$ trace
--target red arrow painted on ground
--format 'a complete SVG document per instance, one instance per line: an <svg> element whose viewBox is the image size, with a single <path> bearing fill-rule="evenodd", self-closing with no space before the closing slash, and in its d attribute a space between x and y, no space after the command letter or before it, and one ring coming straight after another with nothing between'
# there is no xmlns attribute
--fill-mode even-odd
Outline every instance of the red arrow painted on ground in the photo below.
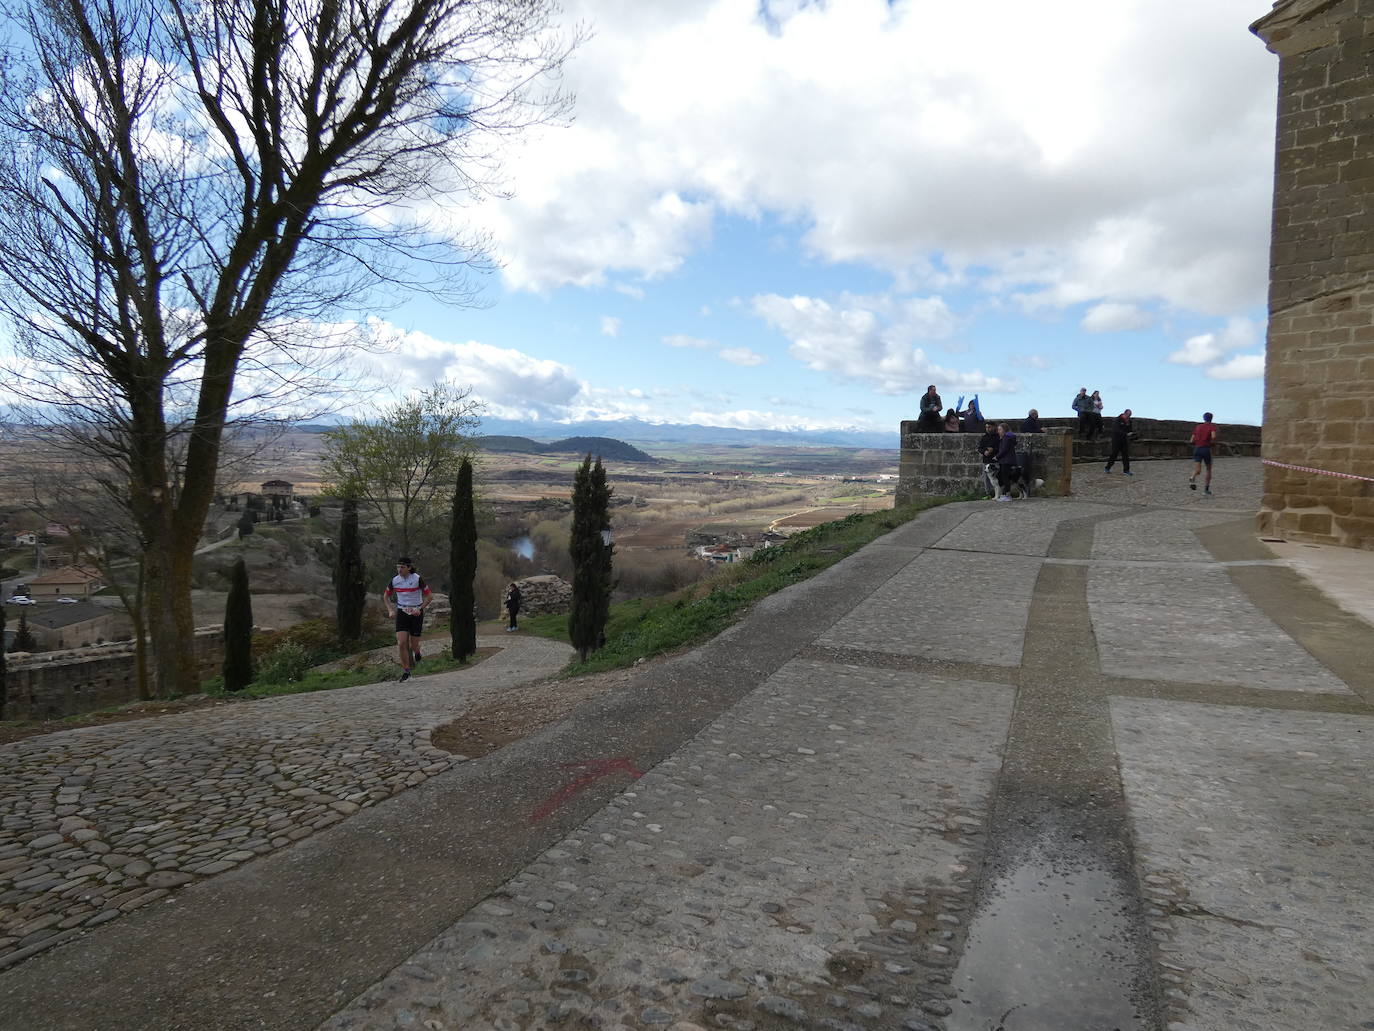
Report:
<svg viewBox="0 0 1374 1031"><path fill-rule="evenodd" d="M608 776L623 773L636 780L644 775L627 756L606 759L595 759L562 764L562 770L584 770L581 776L559 789L532 813L530 822L539 822L555 812L577 794L595 782Z"/></svg>

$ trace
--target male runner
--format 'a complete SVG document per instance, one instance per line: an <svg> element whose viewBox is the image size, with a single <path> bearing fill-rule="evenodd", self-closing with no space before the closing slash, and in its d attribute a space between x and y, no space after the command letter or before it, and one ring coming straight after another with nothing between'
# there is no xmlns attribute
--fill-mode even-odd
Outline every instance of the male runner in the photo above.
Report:
<svg viewBox="0 0 1374 1031"><path fill-rule="evenodd" d="M413 667L421 658L419 643L422 632L423 614L432 601L431 591L415 569L407 555L397 558L397 572L383 592L383 599L389 614L394 617L399 658L403 671L399 682L408 681Z"/></svg>
<svg viewBox="0 0 1374 1031"><path fill-rule="evenodd" d="M1193 457L1195 466L1194 471L1189 480L1189 486L1192 491L1197 489L1196 481L1205 463L1206 470L1204 486L1204 494L1211 495L1211 490L1213 458L1212 447L1217 438L1218 429L1213 422L1213 413L1207 411L1203 416L1204 421L1196 426L1190 439L1194 449Z"/></svg>

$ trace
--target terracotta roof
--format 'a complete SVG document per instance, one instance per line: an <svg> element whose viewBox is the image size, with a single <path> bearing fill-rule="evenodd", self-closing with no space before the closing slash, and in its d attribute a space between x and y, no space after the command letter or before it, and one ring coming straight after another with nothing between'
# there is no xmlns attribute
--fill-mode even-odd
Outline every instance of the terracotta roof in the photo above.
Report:
<svg viewBox="0 0 1374 1031"><path fill-rule="evenodd" d="M82 585L102 579L101 575L95 570L70 566L64 566L56 570L28 580L28 584L57 584L62 583Z"/></svg>

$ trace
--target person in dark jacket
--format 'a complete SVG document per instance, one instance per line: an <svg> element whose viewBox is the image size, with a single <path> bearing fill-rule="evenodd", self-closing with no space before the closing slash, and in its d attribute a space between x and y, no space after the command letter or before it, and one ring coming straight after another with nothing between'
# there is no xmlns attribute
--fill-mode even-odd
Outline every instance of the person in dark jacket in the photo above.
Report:
<svg viewBox="0 0 1374 1031"><path fill-rule="evenodd" d="M1043 430L1039 420L1038 411L1033 408L1029 410L1027 417L1022 422L1019 429L1019 433L1042 433Z"/></svg>
<svg viewBox="0 0 1374 1031"><path fill-rule="evenodd" d="M917 427L917 432L944 432L943 413L944 407L935 385L930 384L920 400L920 414Z"/></svg>
<svg viewBox="0 0 1374 1031"><path fill-rule="evenodd" d="M1131 410L1127 409L1118 416L1113 425L1111 441L1111 452L1105 467L1105 472L1110 473L1118 456L1122 459L1123 473L1128 476L1133 475L1130 470L1129 440L1134 433Z"/></svg>
<svg viewBox="0 0 1374 1031"><path fill-rule="evenodd" d="M507 632L517 631L517 615L520 609L522 599L520 590L517 584L512 581L507 590L505 600L505 607L508 613L509 622Z"/></svg>
<svg viewBox="0 0 1374 1031"><path fill-rule="evenodd" d="M986 430L981 435L977 445L979 458L985 469L990 465L995 465L997 461L997 451L1000 441L994 424L988 424ZM998 492L994 481L990 475L987 479L990 492L989 497L995 497Z"/></svg>
<svg viewBox="0 0 1374 1031"><path fill-rule="evenodd" d="M1017 466L1016 455L1016 436L1009 429L1006 423L999 423L997 429L999 440L996 458L998 465L998 479L1000 490L997 501L1011 501L1010 487L1013 473Z"/></svg>

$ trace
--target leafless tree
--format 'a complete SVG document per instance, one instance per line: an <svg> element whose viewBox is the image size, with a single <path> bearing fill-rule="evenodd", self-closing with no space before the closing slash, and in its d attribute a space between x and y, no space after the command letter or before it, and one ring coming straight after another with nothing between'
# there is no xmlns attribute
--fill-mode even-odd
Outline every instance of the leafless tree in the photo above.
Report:
<svg viewBox="0 0 1374 1031"><path fill-rule="evenodd" d="M158 693L183 694L196 686L190 599L192 555L214 493L225 428L239 412L279 412L300 396L319 397L335 384L337 344L320 326L346 327L377 297L420 286L469 300L468 268L481 261L480 243L449 228L455 203L492 187L497 137L562 113L566 102L552 81L570 44L553 30L554 0L40 0L32 4L0 0L8 35L0 76L0 307L14 335L10 383L37 404L56 407L59 425L79 427L74 438L117 472L142 552Z"/></svg>

